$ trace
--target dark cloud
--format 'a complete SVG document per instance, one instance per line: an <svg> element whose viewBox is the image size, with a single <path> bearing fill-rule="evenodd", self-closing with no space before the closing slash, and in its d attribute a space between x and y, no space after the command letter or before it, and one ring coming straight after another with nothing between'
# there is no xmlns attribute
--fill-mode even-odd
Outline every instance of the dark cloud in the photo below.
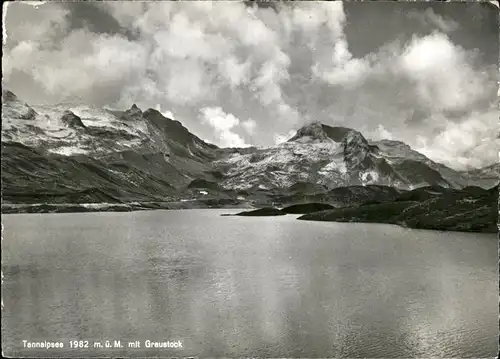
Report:
<svg viewBox="0 0 500 359"><path fill-rule="evenodd" d="M20 1L18 2L10 2L3 6L3 10L8 13L8 16L4 15L4 28L7 33L7 38L4 37L3 50L7 51L21 42L28 40L36 41L38 45L47 48L57 48L61 40L68 34L68 29L64 25L64 21L70 12L65 10L59 4L47 3L37 6L32 6ZM38 29L44 29L39 32Z"/></svg>
<svg viewBox="0 0 500 359"><path fill-rule="evenodd" d="M451 28L447 33L452 42L468 50L478 49L481 55L483 64L494 64L498 63L499 45L498 38L499 16L498 8L488 3L470 2L401 2L396 5L390 2L345 2L345 9L348 20L346 24L345 31L353 56L363 56L370 52L375 51L386 43L398 40L405 42L417 35L423 36L428 35L437 30L441 30L437 21L433 20L429 14L440 17L442 21L456 23L456 28Z"/></svg>
<svg viewBox="0 0 500 359"><path fill-rule="evenodd" d="M268 9L272 9L276 11L277 11L280 5L277 1L262 1L250 0L246 0L248 1L243 1L243 2L246 6L251 7L255 6L259 8Z"/></svg>
<svg viewBox="0 0 500 359"><path fill-rule="evenodd" d="M423 122L430 117L431 114L421 109L414 109L411 114L406 120L406 123L410 125L418 124Z"/></svg>
<svg viewBox="0 0 500 359"><path fill-rule="evenodd" d="M69 29L74 30L85 28L95 33L113 35L120 35L124 36L130 40L137 40L138 33L129 28L122 27L118 21L107 11L106 11L96 2L90 2L78 1L76 2L70 2L62 3L63 7L68 10L68 14Z"/></svg>

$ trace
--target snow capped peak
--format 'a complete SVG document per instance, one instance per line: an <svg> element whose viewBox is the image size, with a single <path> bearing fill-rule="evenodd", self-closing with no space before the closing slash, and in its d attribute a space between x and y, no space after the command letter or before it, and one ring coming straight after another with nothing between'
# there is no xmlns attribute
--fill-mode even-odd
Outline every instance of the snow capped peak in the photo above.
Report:
<svg viewBox="0 0 500 359"><path fill-rule="evenodd" d="M166 163L160 178L173 171L176 183L183 183L200 171L199 178L204 179L208 172L222 188L235 190L239 189L281 191L298 183L304 183L313 188L333 188L341 186L375 184L402 187L425 184L446 186L450 185L460 186L466 182L466 174L463 180L452 170L443 165L437 164L402 142L392 140L368 141L359 131L346 127L326 125L319 122L311 122L301 128L286 142L266 148L231 149L227 148L220 149L203 141L192 133L178 121L171 119L156 109L149 108L144 112L135 104L125 111L81 105L70 106L60 105L51 106L41 105L31 107L20 100L11 92L3 89L2 142L17 142L27 146L66 156L85 154L90 157L110 158L118 153L128 153L120 161L134 160L146 153L169 153L166 159L163 155L146 166L150 171L157 171L157 163ZM477 175L478 180L488 183L498 179L498 167Z"/></svg>
<svg viewBox="0 0 500 359"><path fill-rule="evenodd" d="M125 114L131 118L131 119L135 119L138 117L142 117L143 113L141 109L135 104L133 104L131 108L125 111Z"/></svg>
<svg viewBox="0 0 500 359"><path fill-rule="evenodd" d="M19 100L16 95L12 92L7 90L2 90L2 119L21 120L33 120L37 117L37 112L33 108Z"/></svg>
<svg viewBox="0 0 500 359"><path fill-rule="evenodd" d="M142 114L142 110L135 104L133 104L130 109L127 110L128 113L133 114L139 113Z"/></svg>

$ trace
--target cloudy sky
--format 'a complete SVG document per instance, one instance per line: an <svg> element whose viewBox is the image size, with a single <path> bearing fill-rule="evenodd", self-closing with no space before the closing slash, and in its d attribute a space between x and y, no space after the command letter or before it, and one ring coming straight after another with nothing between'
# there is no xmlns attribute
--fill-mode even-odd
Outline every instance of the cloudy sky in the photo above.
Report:
<svg viewBox="0 0 500 359"><path fill-rule="evenodd" d="M387 138L401 140L434 159L458 169L488 165L497 161L500 148L497 96L499 45L498 9L491 5L475 3L319 2L306 1L257 5L239 2L115 2L46 3L36 6L12 2L4 16L3 85L29 104L54 103L79 103L125 109L135 103L143 109L154 108L173 116L201 138L221 146L269 146L288 138L301 126L312 121L355 128L372 139Z"/></svg>

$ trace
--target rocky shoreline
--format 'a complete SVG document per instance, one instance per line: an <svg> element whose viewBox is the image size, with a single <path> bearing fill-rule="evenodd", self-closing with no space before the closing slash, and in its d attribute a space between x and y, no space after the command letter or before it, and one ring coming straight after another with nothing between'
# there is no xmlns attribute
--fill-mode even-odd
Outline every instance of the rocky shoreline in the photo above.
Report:
<svg viewBox="0 0 500 359"><path fill-rule="evenodd" d="M171 210L221 208L253 208L247 203L232 201L189 200L191 201L150 202L111 203L84 203L40 204L2 204L1 210L2 214L42 213L72 213L95 212L128 212L148 210Z"/></svg>
<svg viewBox="0 0 500 359"><path fill-rule="evenodd" d="M412 196L407 193L394 201L383 203L375 203L352 207L339 208L307 214L297 218L301 220L345 222L380 223L395 224L408 228L450 231L498 233L498 217L499 213L498 196L498 186L485 191L477 187L472 187L457 191L449 191L431 196L427 198L420 193L414 192Z"/></svg>
<svg viewBox="0 0 500 359"><path fill-rule="evenodd" d="M209 198L174 201L139 201L123 203L78 203L38 204L2 204L2 214L27 213L69 213L92 212L126 212L148 210L216 209L249 209L235 214L221 214L225 216L280 216L290 214L302 214L298 220L319 221L396 224L407 228L488 233L498 233L498 185L488 190L477 187L469 187L459 190L430 187L419 188L411 191L401 193L398 197L388 196L385 200L379 196L376 200L367 198L363 203L333 205L319 202L294 204L280 209L273 206L257 206L251 201L222 198Z"/></svg>

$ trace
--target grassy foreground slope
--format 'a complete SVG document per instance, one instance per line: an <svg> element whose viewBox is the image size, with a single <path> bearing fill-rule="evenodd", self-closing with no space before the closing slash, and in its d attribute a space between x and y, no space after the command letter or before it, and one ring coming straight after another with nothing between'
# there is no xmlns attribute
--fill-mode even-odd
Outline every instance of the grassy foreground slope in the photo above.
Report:
<svg viewBox="0 0 500 359"><path fill-rule="evenodd" d="M498 218L498 186L487 190L476 187L468 187L462 190L443 191L428 197L422 192L428 189L419 189L414 191L413 196L406 193L392 202L368 204L355 207L340 208L312 213L299 217L300 220L348 222L365 222L398 224L407 227L413 228L458 231L496 233L498 230L497 226Z"/></svg>

